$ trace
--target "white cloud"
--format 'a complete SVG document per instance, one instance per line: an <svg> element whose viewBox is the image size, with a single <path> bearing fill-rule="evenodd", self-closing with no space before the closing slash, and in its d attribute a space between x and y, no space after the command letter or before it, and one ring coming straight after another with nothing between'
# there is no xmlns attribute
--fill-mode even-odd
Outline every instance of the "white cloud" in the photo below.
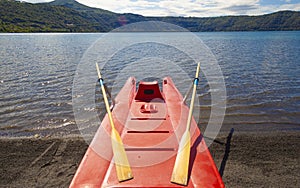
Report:
<svg viewBox="0 0 300 188"><path fill-rule="evenodd" d="M300 9L300 3L296 3L298 4L291 4L275 5L262 6L257 10L249 11L249 14L252 15L258 15L270 13L284 10L290 10L299 11Z"/></svg>
<svg viewBox="0 0 300 188"><path fill-rule="evenodd" d="M126 0L76 0L81 3L89 6L96 7L108 10L119 13L131 13L140 14L146 16L183 16L206 17L214 16L235 15L259 15L273 12L281 10L293 10L300 11L300 3L293 4L291 0L280 0L287 3L281 5L279 4L266 5L262 6L259 0L192 0ZM25 1L37 2L37 1L41 2L52 1L50 0L27 0ZM275 3L276 1L271 2Z"/></svg>
<svg viewBox="0 0 300 188"><path fill-rule="evenodd" d="M206 17L212 16L235 15L258 15L262 14L269 13L280 10L295 10L300 11L299 4L271 5L265 6L261 6L259 0L216 0L182 0L178 1L172 0L156 0L158 1L150 0L108 0L104 1L92 0L78 0L78 2L88 5L110 10L114 12L123 13L133 13L140 14L146 16L183 16ZM284 0L289 1L291 0Z"/></svg>

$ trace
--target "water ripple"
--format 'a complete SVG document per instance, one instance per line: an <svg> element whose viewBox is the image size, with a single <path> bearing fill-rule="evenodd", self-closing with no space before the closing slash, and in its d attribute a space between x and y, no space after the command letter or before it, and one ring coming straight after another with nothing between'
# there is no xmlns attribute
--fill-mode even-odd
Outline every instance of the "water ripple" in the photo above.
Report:
<svg viewBox="0 0 300 188"><path fill-rule="evenodd" d="M72 86L76 68L85 50L103 34L51 34L45 35L33 34L11 35L0 35L0 136L28 136L36 134L47 135L63 135L79 133L74 120L72 105ZM227 106L224 127L236 127L247 130L256 130L260 125L270 128L271 125L281 129L290 125L300 127L300 63L300 32L245 32L221 33L196 33L205 42L216 56L223 72L227 90ZM183 69L191 75L191 80L182 80L180 74L171 75L182 95L186 92L192 79L193 72L190 68L190 59L175 52L167 53L157 46L155 53L180 64ZM205 77L201 75L198 90L199 103L195 108L200 109L200 126L206 126L209 119L211 107L211 91L210 84L218 83L208 83ZM112 83L124 65L121 59L125 58L129 62L135 62L137 59L130 55L130 50L111 58L111 67L104 67L104 74L110 90ZM95 111L104 114L104 107L100 90L96 87L96 107L87 107L85 111ZM125 80L120 80L120 85L114 87L112 92L115 96ZM134 54L139 50L144 53L152 44L145 44L145 49L131 49ZM143 76L143 70L136 69L137 76ZM95 127L84 127L81 131L95 129Z"/></svg>

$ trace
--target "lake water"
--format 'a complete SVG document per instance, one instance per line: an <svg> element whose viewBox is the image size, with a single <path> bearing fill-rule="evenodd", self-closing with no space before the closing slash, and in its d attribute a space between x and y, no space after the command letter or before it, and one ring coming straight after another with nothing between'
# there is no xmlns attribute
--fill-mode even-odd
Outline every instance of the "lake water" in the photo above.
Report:
<svg viewBox="0 0 300 188"><path fill-rule="evenodd" d="M79 134L74 117L72 103L72 94L73 80L78 65L83 55L90 46L104 34L0 34L0 136L18 137L39 134L43 136L52 135L68 135ZM300 32L233 32L195 33L210 49L215 56L220 66L224 76L227 94L227 106L222 131L227 131L233 128L239 131L265 131L300 130L300 36ZM209 86L203 81L198 88L200 106L195 106L200 109L200 127L205 128L210 115ZM104 73L108 87L116 78L116 72L107 69ZM98 87L95 92L99 103L98 111L104 112L100 101L101 95ZM185 84L175 82L183 95L186 89ZM114 68L121 70L123 62L115 61ZM185 65L186 72L190 74L191 82L194 72L189 67ZM167 54L171 58L178 58L173 54ZM180 55L180 61L185 61L185 57ZM132 32L131 37L140 37ZM174 34L170 33L168 37L173 38ZM142 50L149 49L146 44ZM144 33L141 37L146 37L148 33ZM176 75L172 75L176 81Z"/></svg>

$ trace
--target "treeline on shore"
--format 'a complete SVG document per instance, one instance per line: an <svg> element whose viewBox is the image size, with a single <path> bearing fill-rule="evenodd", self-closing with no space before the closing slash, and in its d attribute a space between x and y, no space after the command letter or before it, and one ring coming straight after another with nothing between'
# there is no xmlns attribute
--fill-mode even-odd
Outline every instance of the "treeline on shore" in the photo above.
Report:
<svg viewBox="0 0 300 188"><path fill-rule="evenodd" d="M108 32L123 25L143 21L161 21L175 24L194 32L219 31L277 31L300 30L300 11L282 11L259 16L233 16L211 17L200 18L196 17L147 17L135 14L120 14L97 8L92 8L81 4L73 0L58 0L48 3L42 3L34 4L16 1L14 0L0 0L0 32L87 32Z"/></svg>

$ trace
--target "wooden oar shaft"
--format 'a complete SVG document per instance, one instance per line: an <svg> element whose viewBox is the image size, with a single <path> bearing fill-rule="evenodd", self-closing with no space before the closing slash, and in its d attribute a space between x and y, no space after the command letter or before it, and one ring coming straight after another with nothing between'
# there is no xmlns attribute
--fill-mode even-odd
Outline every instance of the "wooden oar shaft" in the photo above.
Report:
<svg viewBox="0 0 300 188"><path fill-rule="evenodd" d="M110 123L110 124L113 130L115 128L113 120L111 111L110 110L109 102L108 101L106 92L103 81L100 71L100 70L97 63L96 64L96 65L99 81L101 88L105 104L106 110L107 111Z"/></svg>

